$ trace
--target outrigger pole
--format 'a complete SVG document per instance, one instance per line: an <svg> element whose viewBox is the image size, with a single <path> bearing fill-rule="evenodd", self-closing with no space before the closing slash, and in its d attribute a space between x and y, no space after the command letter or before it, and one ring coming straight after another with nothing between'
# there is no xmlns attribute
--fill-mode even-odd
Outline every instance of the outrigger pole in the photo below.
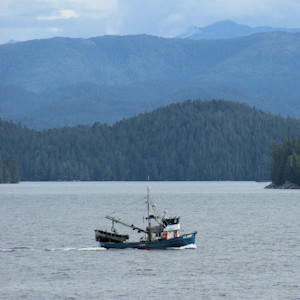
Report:
<svg viewBox="0 0 300 300"><path fill-rule="evenodd" d="M131 225L117 219L111 216L106 216L106 218L113 221L114 222L119 223L125 226L132 228L133 230L137 230L139 232L143 232L148 234L150 232L148 231L143 229L135 226L136 225L131 224Z"/></svg>

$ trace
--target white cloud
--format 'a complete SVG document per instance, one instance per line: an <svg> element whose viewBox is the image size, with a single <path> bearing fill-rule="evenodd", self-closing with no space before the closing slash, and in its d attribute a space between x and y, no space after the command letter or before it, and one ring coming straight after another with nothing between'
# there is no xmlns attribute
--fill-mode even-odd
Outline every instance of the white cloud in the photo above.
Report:
<svg viewBox="0 0 300 300"><path fill-rule="evenodd" d="M55 33L62 32L63 30L63 29L55 27L51 27L50 29L49 27L49 31Z"/></svg>
<svg viewBox="0 0 300 300"><path fill-rule="evenodd" d="M38 0L46 4L53 9L60 9L64 7L67 7L75 11L80 12L80 15L90 15L94 16L99 14L102 15L106 15L116 10L117 6L117 0Z"/></svg>
<svg viewBox="0 0 300 300"><path fill-rule="evenodd" d="M72 10L70 9L64 9L66 10L62 10L56 11L53 13L47 16L38 16L37 18L38 20L47 21L63 19L78 18L78 14Z"/></svg>

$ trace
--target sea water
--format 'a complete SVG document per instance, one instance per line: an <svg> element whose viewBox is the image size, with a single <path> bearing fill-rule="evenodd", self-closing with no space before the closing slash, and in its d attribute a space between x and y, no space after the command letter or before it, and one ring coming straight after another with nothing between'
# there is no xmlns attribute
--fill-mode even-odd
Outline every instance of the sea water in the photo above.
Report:
<svg viewBox="0 0 300 300"><path fill-rule="evenodd" d="M296 190L269 190L263 188L268 183L244 182L26 182L15 185L0 184L0 299L300 299L300 192ZM94 238L94 229L111 229L111 221L104 218L108 214L138 226L145 227L146 194L147 184L151 185L151 197L162 215L181 216L182 234L197 230L196 245L178 250L103 250ZM128 228L117 224L118 233L129 234L131 240L139 239L140 235Z"/></svg>

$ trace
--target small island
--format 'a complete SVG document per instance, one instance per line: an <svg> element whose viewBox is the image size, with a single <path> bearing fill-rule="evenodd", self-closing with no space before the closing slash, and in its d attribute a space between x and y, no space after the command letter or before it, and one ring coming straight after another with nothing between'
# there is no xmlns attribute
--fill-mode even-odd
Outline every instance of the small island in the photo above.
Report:
<svg viewBox="0 0 300 300"><path fill-rule="evenodd" d="M300 189L300 137L292 139L286 138L282 144L275 144L272 149L271 154L271 177L272 183L264 188L281 189Z"/></svg>
<svg viewBox="0 0 300 300"><path fill-rule="evenodd" d="M292 183L287 181L286 183L285 181L285 183L281 185L277 185L274 183L273 182L265 187L265 188L272 189L300 189L300 186L297 184Z"/></svg>

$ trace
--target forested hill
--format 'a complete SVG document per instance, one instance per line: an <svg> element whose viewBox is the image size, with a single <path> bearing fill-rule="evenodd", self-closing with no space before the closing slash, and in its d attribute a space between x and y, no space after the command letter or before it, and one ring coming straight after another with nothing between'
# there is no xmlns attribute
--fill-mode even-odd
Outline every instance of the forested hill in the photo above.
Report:
<svg viewBox="0 0 300 300"><path fill-rule="evenodd" d="M1 121L0 126L0 157L5 157L9 154L19 163L21 172L21 180L146 180L148 176L153 180L268 180L270 176L270 152L273 142L280 143L287 136L293 137L300 135L300 121L267 114L242 104L224 101L202 101L198 100L175 104L165 107L121 121L112 126L104 125L97 123L92 126L79 126L71 128L55 129L44 131L34 131L12 123Z"/></svg>

